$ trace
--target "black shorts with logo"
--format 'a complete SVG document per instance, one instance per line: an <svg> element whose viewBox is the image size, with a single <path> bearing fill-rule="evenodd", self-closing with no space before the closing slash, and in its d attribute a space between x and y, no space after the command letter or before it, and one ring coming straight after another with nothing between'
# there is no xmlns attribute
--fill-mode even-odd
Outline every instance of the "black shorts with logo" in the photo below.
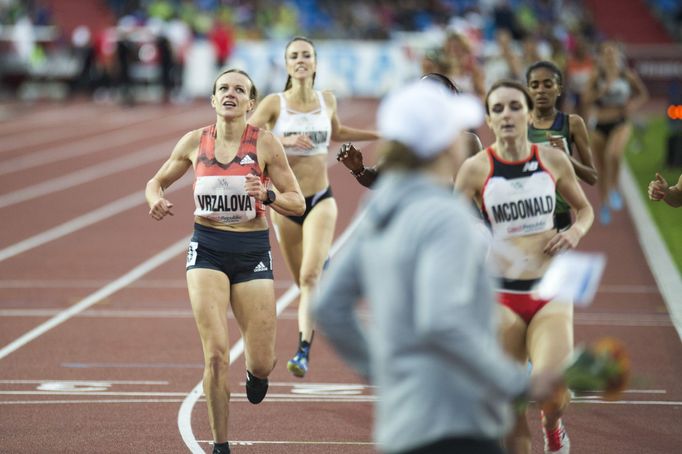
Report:
<svg viewBox="0 0 682 454"><path fill-rule="evenodd" d="M268 230L249 232L234 232L215 229L195 223L194 230L187 253L186 270L198 268L211 269L223 272L229 279L231 285L256 279L273 279L272 260Z"/></svg>

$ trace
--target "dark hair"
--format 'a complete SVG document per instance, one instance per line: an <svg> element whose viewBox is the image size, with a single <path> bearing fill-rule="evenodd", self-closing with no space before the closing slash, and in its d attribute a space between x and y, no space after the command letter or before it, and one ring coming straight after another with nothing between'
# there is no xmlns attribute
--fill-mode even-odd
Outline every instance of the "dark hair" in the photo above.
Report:
<svg viewBox="0 0 682 454"><path fill-rule="evenodd" d="M438 83L442 85L450 91L456 94L461 93L454 83L446 76L442 74L433 72L435 73L428 73L421 76L420 80L430 80Z"/></svg>
<svg viewBox="0 0 682 454"><path fill-rule="evenodd" d="M296 36L290 40L285 47L285 51L284 54L286 63L286 57L287 51L291 44L297 41L303 41L311 45L313 49L315 60L317 60L316 48L313 42L309 38L302 36ZM285 85L284 91L291 88L292 84L290 75L288 75ZM314 85L316 74L314 71L313 76L313 85Z"/></svg>
<svg viewBox="0 0 682 454"><path fill-rule="evenodd" d="M553 63L549 61L537 61L528 67L526 74L526 83L529 84L531 74L534 70L542 68L546 69L553 73L556 77L559 85L563 87L563 75L560 69Z"/></svg>
<svg viewBox="0 0 682 454"><path fill-rule="evenodd" d="M493 92L499 88L504 87L515 89L521 92L525 97L528 109L530 112L534 106L534 102L527 89L524 85L517 81L513 80L505 79L495 81L486 94L484 103L487 116L490 114L488 102L491 94Z"/></svg>
<svg viewBox="0 0 682 454"><path fill-rule="evenodd" d="M230 73L236 73L244 75L251 83L251 87L249 95L249 99L256 100L258 95L256 87L253 82L250 76L245 71L238 69L233 68L224 71L219 74L214 81L212 92L212 94L215 94L217 86L217 81L224 75Z"/></svg>

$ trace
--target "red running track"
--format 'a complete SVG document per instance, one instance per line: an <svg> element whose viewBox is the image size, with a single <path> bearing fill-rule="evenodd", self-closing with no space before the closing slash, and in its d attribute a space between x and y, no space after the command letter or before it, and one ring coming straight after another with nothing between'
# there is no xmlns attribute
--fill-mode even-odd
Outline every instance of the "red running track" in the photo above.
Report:
<svg viewBox="0 0 682 454"><path fill-rule="evenodd" d="M0 435L0 452L188 452L184 437L209 452L211 439L203 397L194 403L190 394L202 377L201 347L188 302L184 280L184 248L192 227L190 179L177 182L169 196L175 204L177 215L157 224L148 217L142 192L145 184L184 132L213 122L212 110L204 103L173 106L140 106L132 110L110 105L77 103L5 106L0 124ZM682 404L682 346L638 244L628 212L622 212L608 228L595 224L580 249L605 252L609 260L595 304L576 313L576 342L582 342L608 335L623 339L632 357L636 380L620 402L604 402L592 395L576 399L565 417L574 453L670 453L679 451ZM237 357L230 371L232 392L230 432L237 453L370 453L376 450L371 440L373 392L333 354L322 336L317 336L311 359L311 370L303 381L289 376L284 364L297 345L295 300L280 316L277 344L279 363L271 377L271 391L263 403L255 407L246 401L243 389L243 357ZM337 238L348 227L364 190L330 155L330 176L339 207ZM349 100L339 103L342 120L356 127L374 124L375 100ZM272 237L278 298L284 296L293 283ZM532 411L534 454L542 451L538 414ZM232 346L238 341L238 329L230 322ZM373 163L373 145L364 147Z"/></svg>

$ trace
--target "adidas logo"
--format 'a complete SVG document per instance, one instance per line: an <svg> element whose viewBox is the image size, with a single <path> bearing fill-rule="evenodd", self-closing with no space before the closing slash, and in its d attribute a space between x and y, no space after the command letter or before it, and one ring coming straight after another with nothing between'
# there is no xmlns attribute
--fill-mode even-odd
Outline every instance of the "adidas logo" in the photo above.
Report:
<svg viewBox="0 0 682 454"><path fill-rule="evenodd" d="M248 155L247 155L243 157L240 162L240 165L243 165L254 164L255 161Z"/></svg>
<svg viewBox="0 0 682 454"><path fill-rule="evenodd" d="M253 271L256 272L268 271L268 269L264 264L263 262L259 262L259 264L255 267Z"/></svg>

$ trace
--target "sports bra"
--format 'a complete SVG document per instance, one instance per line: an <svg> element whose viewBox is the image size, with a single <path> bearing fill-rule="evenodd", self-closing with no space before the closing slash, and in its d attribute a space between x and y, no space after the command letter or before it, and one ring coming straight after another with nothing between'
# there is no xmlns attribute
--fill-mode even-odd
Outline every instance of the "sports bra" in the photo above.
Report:
<svg viewBox="0 0 682 454"><path fill-rule="evenodd" d="M554 217L556 181L540 160L537 145L532 144L530 156L526 160L512 162L503 160L497 156L491 146L486 150L490 164L490 172L484 184L482 192L482 210L491 226L494 237L501 239L536 234L554 228Z"/></svg>
<svg viewBox="0 0 682 454"><path fill-rule="evenodd" d="M283 93L278 93L280 100L280 113L272 131L277 137L301 134L305 134L312 140L314 147L310 149L303 149L295 147L284 147L287 155L296 156L308 156L328 153L328 148L331 137L331 119L327 113L326 105L321 91L315 91L320 104L320 108L310 112L298 112L288 109L286 105L286 101Z"/></svg>
<svg viewBox="0 0 682 454"><path fill-rule="evenodd" d="M204 217L225 224L236 224L246 222L258 217L265 216L265 208L261 201L247 194L244 188L246 174L252 174L260 177L266 187L270 179L265 177L258 163L256 146L258 138L259 128L248 124L243 132L238 150L234 158L228 163L219 162L215 156L216 129L215 124L202 129L198 153L195 165L195 181L193 187L195 206L194 215Z"/></svg>
<svg viewBox="0 0 682 454"><path fill-rule="evenodd" d="M605 107L624 107L630 98L632 93L632 89L628 80L623 74L609 84L606 92L595 101L598 106ZM600 89L607 83L602 76L597 82L598 89Z"/></svg>

